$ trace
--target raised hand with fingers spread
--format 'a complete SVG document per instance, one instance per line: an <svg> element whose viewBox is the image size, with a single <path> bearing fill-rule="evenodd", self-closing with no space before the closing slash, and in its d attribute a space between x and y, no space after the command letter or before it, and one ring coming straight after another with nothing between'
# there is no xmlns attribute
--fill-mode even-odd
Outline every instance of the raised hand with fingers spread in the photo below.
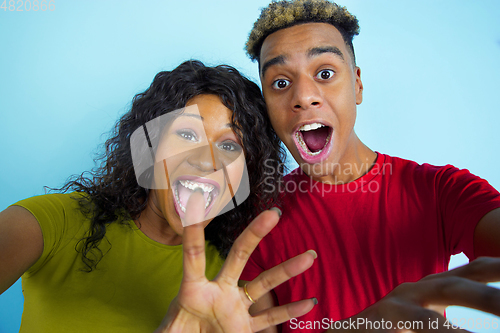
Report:
<svg viewBox="0 0 500 333"><path fill-rule="evenodd" d="M179 293L172 303L161 325L156 332L255 332L305 314L313 308L315 300L310 299L268 309L254 316L250 315L248 311L253 302L276 286L308 269L313 263L316 254L312 251L308 251L289 260L261 274L254 280L248 283L244 288L238 287L238 279L250 255L260 241L277 223L279 219L279 211L274 209L261 213L244 231L235 242L222 269L213 281L209 281L205 275L205 256L204 229L201 223L190 225L190 221L201 221L204 213L204 197L199 191L195 191L189 199L186 212L186 225L183 236L183 270L184 274Z"/></svg>

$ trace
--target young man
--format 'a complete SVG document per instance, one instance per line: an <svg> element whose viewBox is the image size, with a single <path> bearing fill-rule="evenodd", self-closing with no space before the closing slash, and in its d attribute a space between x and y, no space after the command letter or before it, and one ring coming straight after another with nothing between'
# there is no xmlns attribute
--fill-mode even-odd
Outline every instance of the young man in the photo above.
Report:
<svg viewBox="0 0 500 333"><path fill-rule="evenodd" d="M259 245L252 255L241 278L250 282L264 270L309 249L314 249L318 254L315 264L306 272L275 288L272 292L261 297L251 310L255 313L270 306L316 297L319 303L312 311L283 325L283 333L296 329L319 332L331 327L332 322L354 316L378 322L379 328L383 320L396 324L398 320L426 319L424 329L429 328L429 322L445 323L442 312L446 305L459 304L500 314L500 296L498 291L475 282L499 280L499 260L480 260L456 270L445 273L451 255L463 252L472 260L481 256L500 256L500 194L483 179L449 165L441 167L417 163L375 152L362 143L355 133L356 106L362 102L363 89L360 68L356 66L352 39L359 31L358 20L344 8L325 0L275 1L264 9L255 24L246 46L249 56L258 62L262 88L273 127L300 166L286 177L281 189L284 193L280 223ZM343 324L342 328L371 328L367 325L354 327ZM420 280L434 272L440 274ZM250 299L254 290L247 289Z"/></svg>

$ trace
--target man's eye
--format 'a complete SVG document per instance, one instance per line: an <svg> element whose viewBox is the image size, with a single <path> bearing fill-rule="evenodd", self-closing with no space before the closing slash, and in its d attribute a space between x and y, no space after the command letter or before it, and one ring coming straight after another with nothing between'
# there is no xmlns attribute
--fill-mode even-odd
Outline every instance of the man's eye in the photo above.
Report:
<svg viewBox="0 0 500 333"><path fill-rule="evenodd" d="M329 69L327 69L319 71L316 77L321 80L327 80L332 78L335 73L334 71Z"/></svg>
<svg viewBox="0 0 500 333"><path fill-rule="evenodd" d="M280 89L284 89L291 83L288 80L284 79L279 79L275 81L274 80L272 87L275 89L282 90Z"/></svg>
<svg viewBox="0 0 500 333"><path fill-rule="evenodd" d="M181 129L176 132L177 134L178 135L183 138L190 141L197 141L197 137L193 130L185 129Z"/></svg>
<svg viewBox="0 0 500 333"><path fill-rule="evenodd" d="M227 151L235 152L237 151L241 151L241 146L235 142L230 140L227 140L223 142L218 144L219 149L221 149Z"/></svg>

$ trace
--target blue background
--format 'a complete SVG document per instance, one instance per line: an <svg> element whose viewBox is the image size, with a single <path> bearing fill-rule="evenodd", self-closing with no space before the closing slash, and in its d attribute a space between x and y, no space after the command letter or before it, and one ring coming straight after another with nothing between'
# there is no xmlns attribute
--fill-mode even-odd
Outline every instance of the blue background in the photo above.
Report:
<svg viewBox="0 0 500 333"><path fill-rule="evenodd" d="M94 155L119 116L127 110L134 95L146 89L158 71L171 69L186 59L197 58L211 65L228 62L258 82L257 66L244 55L243 47L253 23L269 0L235 1L212 0L176 1L68 1L54 0L54 11L13 11L0 9L0 210L18 200L44 192L43 186L60 187L69 176L92 168ZM354 41L357 62L360 67L365 90L363 104L358 107L357 134L370 148L384 153L438 165L452 164L481 176L500 190L498 143L498 127L500 123L498 79L500 75L500 2L495 0L471 1L460 0L422 1L345 0L340 2L360 19L361 33ZM0 296L0 333L16 332L19 328L22 310L21 286L19 282ZM450 318L486 318L484 315L454 307L447 310ZM463 264L467 259L460 255L452 260L452 266ZM478 332L500 331L474 329Z"/></svg>

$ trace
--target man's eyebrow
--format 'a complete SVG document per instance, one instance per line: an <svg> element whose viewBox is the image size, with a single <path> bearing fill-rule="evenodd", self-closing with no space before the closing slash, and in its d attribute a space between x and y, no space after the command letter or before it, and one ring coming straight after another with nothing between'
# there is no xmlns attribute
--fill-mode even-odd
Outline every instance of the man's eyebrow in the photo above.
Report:
<svg viewBox="0 0 500 333"><path fill-rule="evenodd" d="M312 57L326 53L332 53L338 56L344 61L344 56L343 54L338 47L332 46L327 46L325 47L315 47L309 50L308 49L307 55L308 57Z"/></svg>
<svg viewBox="0 0 500 333"><path fill-rule="evenodd" d="M327 46L323 47L315 47L307 51L307 57L313 57L322 54L327 53L331 53L336 55L344 61L345 59L343 54L339 48L335 46ZM266 70L270 67L274 65L281 64L285 64L287 56L282 55L273 58L264 63L261 70L261 76L264 77Z"/></svg>
<svg viewBox="0 0 500 333"><path fill-rule="evenodd" d="M278 56L273 58L264 63L261 70L261 76L264 77L266 70L270 67L274 65L280 64L284 64L286 61L286 56L282 55L280 55Z"/></svg>

